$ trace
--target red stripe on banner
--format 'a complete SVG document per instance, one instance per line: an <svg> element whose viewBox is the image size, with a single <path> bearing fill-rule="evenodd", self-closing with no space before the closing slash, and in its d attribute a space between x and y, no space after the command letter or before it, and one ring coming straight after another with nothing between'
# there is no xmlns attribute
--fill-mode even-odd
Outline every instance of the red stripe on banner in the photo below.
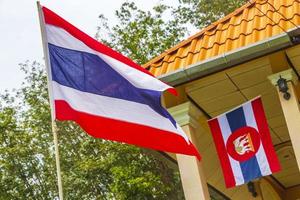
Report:
<svg viewBox="0 0 300 200"><path fill-rule="evenodd" d="M76 122L89 134L94 137L99 138L132 144L137 146L154 149L161 151L191 155L196 156L200 161L201 157L197 150L192 143L188 144L181 136L174 133L150 127L141 125L118 120L97 116L74 110L68 103L62 100L55 100L55 104L56 118L62 121L67 120L71 120Z"/></svg>
<svg viewBox="0 0 300 200"><path fill-rule="evenodd" d="M73 36L84 43L91 48L99 52L109 56L126 64L131 67L143 72L151 76L153 76L150 72L132 61L132 60L128 58L108 47L94 39L77 28L62 18L52 11L45 7L42 7L42 8L44 15L45 23L48 24L62 28L68 32Z"/></svg>
<svg viewBox="0 0 300 200"><path fill-rule="evenodd" d="M253 110L257 125L258 131L260 133L262 144L264 148L267 159L270 166L270 168L273 173L279 171L281 168L275 151L272 142L270 133L265 115L262 103L261 98L258 98L251 102L252 104Z"/></svg>
<svg viewBox="0 0 300 200"><path fill-rule="evenodd" d="M218 153L219 160L220 160L224 177L226 186L228 188L235 186L236 184L230 162L228 156L226 148L224 142L220 127L217 119L213 119L213 120L208 121L212 135L214 139L216 149Z"/></svg>

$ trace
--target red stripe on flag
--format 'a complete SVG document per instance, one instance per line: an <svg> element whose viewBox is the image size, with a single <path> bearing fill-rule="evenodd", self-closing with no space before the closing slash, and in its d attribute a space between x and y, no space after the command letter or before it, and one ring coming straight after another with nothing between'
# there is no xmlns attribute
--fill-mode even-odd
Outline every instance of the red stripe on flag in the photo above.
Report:
<svg viewBox="0 0 300 200"><path fill-rule="evenodd" d="M118 120L93 115L82 112L77 111L70 107L68 103L62 100L55 100L55 104L56 118L61 121L68 120L72 120L76 122L89 134L94 137L99 138L132 144L137 146L154 149L161 151L191 155L196 156L200 161L201 157L199 153L192 143L188 144L182 137L174 133L150 127L141 125Z"/></svg>
<svg viewBox="0 0 300 200"><path fill-rule="evenodd" d="M153 76L149 71L143 68L128 58L108 47L94 39L77 28L46 7L42 7L42 8L44 15L45 23L48 24L59 27L65 30L71 34L73 36L84 43L91 48L99 52L109 56L126 64L131 67L143 72L151 76Z"/></svg>
<svg viewBox="0 0 300 200"><path fill-rule="evenodd" d="M213 120L208 121L208 123L210 127L211 132L215 142L215 146L218 153L219 160L220 160L224 177L226 186L228 188L235 186L236 184L231 166L228 156L227 152L219 124L217 119L213 119Z"/></svg>
<svg viewBox="0 0 300 200"><path fill-rule="evenodd" d="M270 133L265 115L262 103L261 98L259 98L252 101L252 105L254 114L256 121L257 127L261 137L262 144L264 148L267 159L270 166L270 168L273 173L279 171L281 168L275 151L272 142Z"/></svg>

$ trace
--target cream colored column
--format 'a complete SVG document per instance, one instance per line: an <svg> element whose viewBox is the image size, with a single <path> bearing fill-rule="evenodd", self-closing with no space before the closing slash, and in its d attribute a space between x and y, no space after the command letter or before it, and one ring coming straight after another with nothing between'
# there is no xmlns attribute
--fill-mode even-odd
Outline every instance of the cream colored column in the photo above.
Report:
<svg viewBox="0 0 300 200"><path fill-rule="evenodd" d="M288 92L289 92L291 96L289 100L287 100L283 98L283 94L279 91L278 86L277 89L278 93L281 104L285 118L289 133L291 141L294 151L298 166L299 172L300 170L300 113L299 102L295 89L295 85L299 82L295 74L292 70L287 70L270 76L269 78L273 84L277 86L277 80L278 80L280 76L288 81L287 83L289 88Z"/></svg>
<svg viewBox="0 0 300 200"><path fill-rule="evenodd" d="M202 161L199 162L196 157L178 154L176 155L180 173L181 180L183 187L185 198L187 200L209 200L210 196L208 190L208 188L202 165ZM194 145L197 146L197 143L195 135L195 130L199 125L199 121L198 123L199 117L203 114L198 109L198 108L188 101L187 103L182 104L175 107L168 109L171 114L180 125L183 129Z"/></svg>

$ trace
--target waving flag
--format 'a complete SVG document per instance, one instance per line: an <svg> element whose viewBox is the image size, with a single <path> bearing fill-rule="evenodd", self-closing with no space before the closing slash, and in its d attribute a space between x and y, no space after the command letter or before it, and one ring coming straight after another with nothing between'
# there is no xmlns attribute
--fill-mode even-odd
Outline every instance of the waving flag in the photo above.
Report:
<svg viewBox="0 0 300 200"><path fill-rule="evenodd" d="M215 143L219 158L220 159L225 181L227 187L232 187L236 185L241 185L259 177L269 175L280 170L280 165L272 144L270 134L268 127L261 100L260 98L256 98L231 111L208 121Z"/></svg>
<svg viewBox="0 0 300 200"><path fill-rule="evenodd" d="M126 57L118 53L90 37L45 7L42 7L44 19L44 28L46 36L48 50L49 64L48 75L50 87L50 96L53 114L56 120L72 120L76 122L89 134L95 137L132 144L139 146L158 150L197 156L200 160L200 155L180 127L165 109L161 106L161 96L164 89L174 93L174 89L153 77L149 72Z"/></svg>

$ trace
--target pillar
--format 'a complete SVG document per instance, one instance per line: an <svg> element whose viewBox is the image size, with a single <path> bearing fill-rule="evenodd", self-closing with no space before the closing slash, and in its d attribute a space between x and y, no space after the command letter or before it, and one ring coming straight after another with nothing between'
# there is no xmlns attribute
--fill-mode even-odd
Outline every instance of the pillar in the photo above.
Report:
<svg viewBox="0 0 300 200"><path fill-rule="evenodd" d="M187 200L209 200L210 196L208 190L208 188L202 165L202 161L199 162L197 158L193 156L189 156L180 154L176 154L181 180L184 192L185 198ZM171 114L186 133L192 143L197 147L196 133L195 131L199 125L199 118L202 114L200 110L196 106L189 102L184 103L168 109Z"/></svg>
<svg viewBox="0 0 300 200"><path fill-rule="evenodd" d="M269 76L269 80L270 80L272 84L276 86L280 101L289 133L291 141L297 162L299 171L300 171L300 116L300 111L299 102L295 88L295 87L298 83L299 82L293 70L289 69L291 70L286 70L273 75ZM288 91L290 94L290 99L286 100L283 96L283 93L280 92L278 86L277 87L277 82L280 77L280 76L285 79L287 80L287 84L289 89Z"/></svg>

